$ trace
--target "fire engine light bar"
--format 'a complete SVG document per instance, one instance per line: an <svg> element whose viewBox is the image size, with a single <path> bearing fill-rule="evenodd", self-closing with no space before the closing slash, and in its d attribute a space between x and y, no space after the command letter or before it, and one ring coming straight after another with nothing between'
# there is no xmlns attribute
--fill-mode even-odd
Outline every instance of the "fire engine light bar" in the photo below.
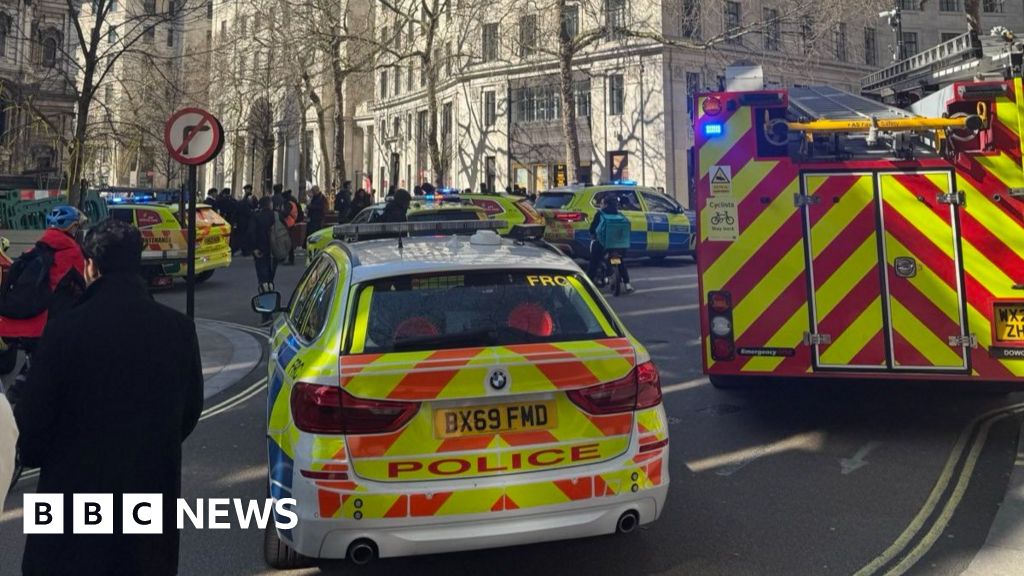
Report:
<svg viewBox="0 0 1024 576"><path fill-rule="evenodd" d="M389 234L412 235L447 234L463 234L470 233L480 230L498 230L508 225L504 220L455 220L451 221L429 221L394 223L351 224L333 226L333 238L342 240L368 236Z"/></svg>
<svg viewBox="0 0 1024 576"><path fill-rule="evenodd" d="M719 136L724 132L724 128L722 124L718 123L706 123L703 127L703 131L704 135L709 137L714 136Z"/></svg>

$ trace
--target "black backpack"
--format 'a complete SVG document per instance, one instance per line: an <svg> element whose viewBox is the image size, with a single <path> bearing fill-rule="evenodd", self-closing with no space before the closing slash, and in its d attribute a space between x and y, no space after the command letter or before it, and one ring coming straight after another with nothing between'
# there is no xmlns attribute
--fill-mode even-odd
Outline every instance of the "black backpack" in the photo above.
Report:
<svg viewBox="0 0 1024 576"><path fill-rule="evenodd" d="M35 317L48 309L52 298L50 283L50 270L54 262L54 252L51 247L41 242L37 242L34 249L19 256L12 264L5 276L0 291L0 316L16 319L26 319Z"/></svg>

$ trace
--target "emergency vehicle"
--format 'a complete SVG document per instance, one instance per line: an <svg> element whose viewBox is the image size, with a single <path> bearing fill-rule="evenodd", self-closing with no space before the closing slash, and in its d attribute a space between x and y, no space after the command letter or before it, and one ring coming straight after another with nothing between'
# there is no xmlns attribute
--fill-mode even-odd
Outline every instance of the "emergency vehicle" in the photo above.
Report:
<svg viewBox="0 0 1024 576"><path fill-rule="evenodd" d="M629 220L631 229L629 255L662 259L669 256L694 255L696 239L692 229L694 213L687 211L672 198L652 188L637 187L632 181L594 186L573 185L541 192L534 206L546 221L545 239L574 258L589 259L591 238L589 228L597 212L601 210L605 197L612 196L617 197L620 213Z"/></svg>
<svg viewBox="0 0 1024 576"><path fill-rule="evenodd" d="M696 206L699 217L698 263L704 368L716 386L740 385L750 376L806 377L821 376L1021 382L1024 371L1024 143L1024 90L1021 71L1022 48L1009 34L984 38L968 33L865 77L861 96L823 86L785 90L731 90L694 96Z"/></svg>
<svg viewBox="0 0 1024 576"><path fill-rule="evenodd" d="M330 243L312 263L274 327L269 369L268 418L269 490L274 499L295 498L298 524L287 531L269 527L264 554L271 567L286 568L306 557L349 560L361 565L375 558L487 548L631 531L661 515L668 488L668 431L658 372L644 347L626 330L577 264L542 242L498 236L499 221L341 225L334 228L339 238L400 232L412 237ZM277 312L281 295L270 293L253 298L254 310ZM430 229L435 236L415 236Z"/></svg>

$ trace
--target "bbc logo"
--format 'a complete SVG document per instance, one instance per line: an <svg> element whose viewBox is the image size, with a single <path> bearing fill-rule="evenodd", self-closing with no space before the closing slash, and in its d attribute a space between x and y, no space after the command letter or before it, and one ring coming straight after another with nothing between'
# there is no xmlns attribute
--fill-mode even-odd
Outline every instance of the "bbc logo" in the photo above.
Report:
<svg viewBox="0 0 1024 576"><path fill-rule="evenodd" d="M176 528L182 530L187 525L197 529L230 529L236 526L246 530L252 525L262 530L272 521L280 529L292 529L298 524L294 498L248 500L222 498L196 499L193 503L179 497L175 503ZM75 534L114 534L115 518L114 494L72 494L71 532ZM121 498L120 534L159 534L163 532L164 502L162 494L124 494ZM64 534L65 526L64 494L24 494L23 530L25 534Z"/></svg>
<svg viewBox="0 0 1024 576"><path fill-rule="evenodd" d="M76 534L114 534L114 494L72 494L72 532ZM163 496L159 494L123 494L122 501L121 534L160 534L163 530ZM63 534L65 525L63 494L24 494L23 530L25 534Z"/></svg>

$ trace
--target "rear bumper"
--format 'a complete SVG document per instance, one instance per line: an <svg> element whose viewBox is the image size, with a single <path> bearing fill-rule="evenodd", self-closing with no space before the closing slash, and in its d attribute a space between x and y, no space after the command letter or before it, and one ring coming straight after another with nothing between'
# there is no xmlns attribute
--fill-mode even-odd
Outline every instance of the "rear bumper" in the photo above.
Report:
<svg viewBox="0 0 1024 576"><path fill-rule="evenodd" d="M327 559L344 559L350 545L356 540L369 539L377 546L380 557L391 557L450 552L519 545L611 534L615 532L620 516L631 511L638 513L640 525L650 523L660 516L668 491L668 482L657 487L637 493L630 492L597 500L537 508L453 517L432 517L416 519L355 521L351 520L312 518L300 514L299 524L291 532L293 548L305 556Z"/></svg>

